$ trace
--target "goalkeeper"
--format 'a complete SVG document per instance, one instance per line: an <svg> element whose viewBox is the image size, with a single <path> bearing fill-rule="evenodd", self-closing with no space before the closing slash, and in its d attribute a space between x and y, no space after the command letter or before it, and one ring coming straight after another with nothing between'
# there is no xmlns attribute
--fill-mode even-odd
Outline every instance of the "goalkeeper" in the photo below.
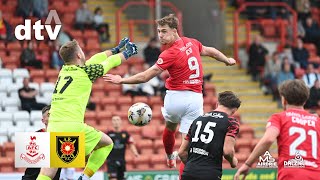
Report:
<svg viewBox="0 0 320 180"><path fill-rule="evenodd" d="M122 64L120 63L133 55L137 54L137 48L135 44L130 42L128 38L123 38L118 46L109 50L96 54L86 61L84 53L76 40L70 41L66 43L60 48L59 53L64 62L64 65L60 71L52 97L51 107L48 127L47 132L85 132L85 156L91 154L88 159L86 166L82 174L78 180L87 180L102 166L113 147L113 143L110 137L103 133L89 126L84 123L84 115L92 87L92 83L98 78L104 75L111 69ZM41 170L37 180L51 180L56 174L57 168L41 168ZM125 49L121 52L119 51L123 48Z"/></svg>

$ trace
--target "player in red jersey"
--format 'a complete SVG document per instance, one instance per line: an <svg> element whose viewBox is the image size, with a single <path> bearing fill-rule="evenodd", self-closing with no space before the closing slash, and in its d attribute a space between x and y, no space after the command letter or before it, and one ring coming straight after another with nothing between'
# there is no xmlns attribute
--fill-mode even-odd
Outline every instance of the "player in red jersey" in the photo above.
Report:
<svg viewBox="0 0 320 180"><path fill-rule="evenodd" d="M177 152L173 150L175 142L175 133L178 123L180 123L180 131L184 138L188 132L189 128L193 121L195 119L201 115L203 115L203 98L202 94L203 72L201 56L209 56L228 65L233 65L237 62L232 58L227 58L223 53L212 47L207 47L203 45L195 39L184 37L179 37L177 31L179 20L172 14L156 21L157 25L159 41L163 45L167 47L160 55L155 65L154 65L145 71L128 78L123 78L118 75L112 75L108 74L104 77L105 81L120 84L134 84L146 82L160 74L167 69L170 75L170 76L166 81L166 88L168 89L164 101L164 108L162 108L162 113L166 121L166 126L163 133L163 141L166 153L168 158L167 162L169 167L176 167L176 162Z"/></svg>
<svg viewBox="0 0 320 180"><path fill-rule="evenodd" d="M318 180L320 173L320 146L319 142L320 138L320 122L318 116L305 111L303 107L309 96L309 90L303 81L299 80L290 80L284 82L279 88L279 90L284 111L279 113L273 114L268 121L266 131L264 135L256 146L251 154L244 164L240 167L233 180L239 180L239 175L244 173L244 179L250 168L260 155L264 154L275 140L277 140L278 148L278 180Z"/></svg>

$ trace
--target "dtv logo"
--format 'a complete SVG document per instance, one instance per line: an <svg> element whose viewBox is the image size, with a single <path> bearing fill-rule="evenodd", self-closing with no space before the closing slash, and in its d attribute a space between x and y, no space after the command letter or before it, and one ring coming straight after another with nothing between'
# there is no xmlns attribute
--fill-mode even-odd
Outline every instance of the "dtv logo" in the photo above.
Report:
<svg viewBox="0 0 320 180"><path fill-rule="evenodd" d="M57 37L62 27L61 22L57 13L56 10L50 10L50 11L44 25L41 24L41 20L36 21L34 25L31 24L31 20L29 19L25 19L25 24L23 25L18 25L15 29L15 37L19 40L31 40L31 34L32 28L34 31L35 39L38 40L44 40L44 37L41 32L45 27L45 29L47 32L50 40L56 40ZM56 24L53 30L50 24L52 21L53 19L55 23ZM24 34L22 34L22 31L24 31Z"/></svg>

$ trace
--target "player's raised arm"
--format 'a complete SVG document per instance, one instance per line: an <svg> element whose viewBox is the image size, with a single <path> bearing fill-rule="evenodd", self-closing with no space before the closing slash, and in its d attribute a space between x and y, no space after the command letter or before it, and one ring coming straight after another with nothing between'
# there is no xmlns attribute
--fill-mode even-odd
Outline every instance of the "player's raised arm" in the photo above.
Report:
<svg viewBox="0 0 320 180"><path fill-rule="evenodd" d="M201 55L204 56L209 56L216 59L217 60L224 63L228 66L232 66L232 65L236 64L236 62L233 58L229 58L224 55L223 53L216 49L212 47L202 46L202 48Z"/></svg>
<svg viewBox="0 0 320 180"><path fill-rule="evenodd" d="M116 84L135 84L144 83L148 81L154 77L162 73L162 70L158 67L155 65L146 70L133 76L126 78L122 78L121 76L117 75L108 74L103 77L106 82L110 82Z"/></svg>

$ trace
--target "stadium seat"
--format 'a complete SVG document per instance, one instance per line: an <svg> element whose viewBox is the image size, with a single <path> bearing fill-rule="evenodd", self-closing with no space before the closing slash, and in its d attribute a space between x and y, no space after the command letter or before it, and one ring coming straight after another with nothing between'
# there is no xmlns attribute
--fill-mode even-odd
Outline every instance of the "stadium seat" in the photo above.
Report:
<svg viewBox="0 0 320 180"><path fill-rule="evenodd" d="M45 70L39 70L35 69L35 70L30 71L30 76L33 82L35 80L33 79L39 78L43 78L45 74L44 71Z"/></svg>
<svg viewBox="0 0 320 180"><path fill-rule="evenodd" d="M85 30L84 33L84 37L88 38L88 40L93 39L94 40L98 40L98 34L96 30ZM87 43L89 42L91 41L87 41Z"/></svg>
<svg viewBox="0 0 320 180"><path fill-rule="evenodd" d="M8 106L4 107L4 112L14 113L15 112L19 111L19 107L17 106Z"/></svg>
<svg viewBox="0 0 320 180"><path fill-rule="evenodd" d="M2 105L3 107L14 106L20 107L20 100L17 98L9 97L7 97L2 100Z"/></svg>
<svg viewBox="0 0 320 180"><path fill-rule="evenodd" d="M16 68L18 69L14 69L13 72L13 78L15 82L23 80L23 78L29 78L30 76L28 70L24 68Z"/></svg>
<svg viewBox="0 0 320 180"><path fill-rule="evenodd" d="M241 154L250 154L252 150L253 149L249 146L247 147L242 147L238 148L237 152Z"/></svg>
<svg viewBox="0 0 320 180"><path fill-rule="evenodd" d="M119 90L112 90L108 91L108 96L110 96L117 97L122 96L122 92Z"/></svg>
<svg viewBox="0 0 320 180"><path fill-rule="evenodd" d="M7 172L12 172L14 168L13 167L14 163L13 158L7 157L0 157L0 172L4 173Z"/></svg>
<svg viewBox="0 0 320 180"><path fill-rule="evenodd" d="M44 94L48 92L52 94L54 90L55 86L55 84L50 82L43 82L45 83L41 83L40 88L41 95L42 94Z"/></svg>
<svg viewBox="0 0 320 180"><path fill-rule="evenodd" d="M13 114L9 112L0 112L0 123L1 127L12 127L13 125Z"/></svg>
<svg viewBox="0 0 320 180"><path fill-rule="evenodd" d="M42 119L42 111L40 110L32 110L30 113L30 120L32 124L37 121L41 121Z"/></svg>
<svg viewBox="0 0 320 180"><path fill-rule="evenodd" d="M140 102L148 104L148 97L144 96L134 96L133 99L133 104L136 103Z"/></svg>
<svg viewBox="0 0 320 180"><path fill-rule="evenodd" d="M106 105L100 104L105 107L103 107L104 109L105 110L111 112L116 112L118 109L117 105L113 104L112 105L110 104L111 105Z"/></svg>
<svg viewBox="0 0 320 180"><path fill-rule="evenodd" d="M52 99L50 98L52 97L45 94L45 96L36 96L36 101L39 103L43 103L48 105L49 104L50 104Z"/></svg>
<svg viewBox="0 0 320 180"><path fill-rule="evenodd" d="M260 140L261 139L255 139L251 140L251 148L253 149Z"/></svg>
<svg viewBox="0 0 320 180"><path fill-rule="evenodd" d="M40 91L40 87L38 83L30 82L29 85L30 88L34 88L36 91L40 92L39 89Z"/></svg>
<svg viewBox="0 0 320 180"><path fill-rule="evenodd" d="M88 120L91 121L89 120L96 121L96 112L94 111L86 111L85 114L85 118L84 116L86 122Z"/></svg>
<svg viewBox="0 0 320 180"><path fill-rule="evenodd" d="M139 152L142 154L147 154L145 155L150 154L148 155L154 154L153 145L153 144L152 140L143 139L143 141L140 141L136 143L138 147Z"/></svg>
<svg viewBox="0 0 320 180"><path fill-rule="evenodd" d="M153 140L158 138L157 131L157 127L155 126L145 126L143 127L142 128L141 135L142 137L147 139L151 139Z"/></svg>
<svg viewBox="0 0 320 180"><path fill-rule="evenodd" d="M14 152L15 146L14 148L14 143L10 142L6 142L2 145L4 153L6 157L14 158Z"/></svg>
<svg viewBox="0 0 320 180"><path fill-rule="evenodd" d="M30 126L30 116L29 112L25 111L17 111L19 112L14 112L13 115L13 119L16 126L21 127L25 127Z"/></svg>
<svg viewBox="0 0 320 180"><path fill-rule="evenodd" d="M0 134L0 145L4 144L4 143L9 141L8 135L6 134ZM1 158L1 154L0 152L0 156Z"/></svg>
<svg viewBox="0 0 320 180"><path fill-rule="evenodd" d="M12 78L12 71L9 69L4 68L0 68L0 77L2 78L6 78L4 77L8 78Z"/></svg>
<svg viewBox="0 0 320 180"><path fill-rule="evenodd" d="M239 130L240 128L240 130L239 134L241 138L250 139L254 138L254 132L253 128L249 125L245 124L241 124Z"/></svg>
<svg viewBox="0 0 320 180"><path fill-rule="evenodd" d="M50 70L45 71L45 76L49 82L51 82L55 83L58 78L59 71L52 69L48 69Z"/></svg>
<svg viewBox="0 0 320 180"><path fill-rule="evenodd" d="M138 135L136 134L140 135L142 130L142 129L143 128L139 127L133 125L129 125L131 126L126 127L126 129L130 135Z"/></svg>
<svg viewBox="0 0 320 180"><path fill-rule="evenodd" d="M125 112L127 113L128 111L131 106L130 104L122 104L124 105L119 105L120 109L120 111Z"/></svg>
<svg viewBox="0 0 320 180"><path fill-rule="evenodd" d="M153 168L154 169L159 170L163 170L168 169L167 165L166 164L166 158L164 154L162 155L157 155L151 156L150 160L150 164Z"/></svg>
<svg viewBox="0 0 320 180"><path fill-rule="evenodd" d="M100 102L102 106L116 105L117 101L117 97L109 96L108 96L101 98L100 96L101 101Z"/></svg>
<svg viewBox="0 0 320 180"><path fill-rule="evenodd" d="M159 150L162 148L163 150L164 146L163 148L163 143L162 138L157 138L159 139L154 140L153 145L154 152L157 154L161 153L160 152Z"/></svg>
<svg viewBox="0 0 320 180"><path fill-rule="evenodd" d="M304 43L304 48L306 48L308 50L309 54L310 57L317 56L317 50L316 46L312 43Z"/></svg>
<svg viewBox="0 0 320 180"><path fill-rule="evenodd" d="M20 50L20 52L22 47L19 41L13 41L15 42L8 43L7 46L7 50L11 51L14 50ZM15 18L11 19L15 21L16 19ZM20 18L17 19L22 20Z"/></svg>
<svg viewBox="0 0 320 180"><path fill-rule="evenodd" d="M251 147L251 145L252 139L240 138L236 141L236 149L238 149L244 147Z"/></svg>
<svg viewBox="0 0 320 180"><path fill-rule="evenodd" d="M112 112L108 111L99 111L101 112L97 113L97 117L95 118L97 118L97 122L101 124L101 122L109 122L109 123L111 122Z"/></svg>
<svg viewBox="0 0 320 180"><path fill-rule="evenodd" d="M104 84L98 83L94 83L92 86L92 91L93 93L100 92L104 93Z"/></svg>
<svg viewBox="0 0 320 180"><path fill-rule="evenodd" d="M263 31L263 35L267 37L274 37L276 34L276 29L275 22L273 20L269 19L262 19L261 22L262 27Z"/></svg>
<svg viewBox="0 0 320 180"><path fill-rule="evenodd" d="M149 169L150 165L150 154L141 154L138 159L137 157L135 160L136 169L137 168L138 170L142 170Z"/></svg>
<svg viewBox="0 0 320 180"><path fill-rule="evenodd" d="M117 104L122 106L123 105L127 105L131 106L132 104L132 98L129 96L120 96L119 98L118 96L117 103Z"/></svg>
<svg viewBox="0 0 320 180"><path fill-rule="evenodd" d="M160 96L153 96L149 97L148 105L152 107L155 105L159 105L161 107L163 104L163 102Z"/></svg>

